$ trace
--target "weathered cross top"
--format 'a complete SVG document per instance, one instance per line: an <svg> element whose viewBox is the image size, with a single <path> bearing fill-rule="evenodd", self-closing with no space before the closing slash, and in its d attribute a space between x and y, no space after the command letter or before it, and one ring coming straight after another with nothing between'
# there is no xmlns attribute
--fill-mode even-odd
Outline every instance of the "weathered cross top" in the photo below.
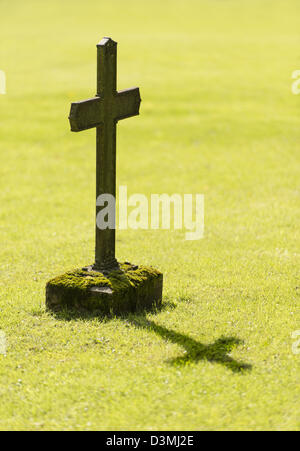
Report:
<svg viewBox="0 0 300 451"><path fill-rule="evenodd" d="M84 101L72 103L69 118L72 131L76 132L96 127L96 147L97 151L96 166L96 198L102 194L109 194L116 197L116 125L119 120L138 115L141 99L138 87L122 91L116 91L117 53L117 43L109 38L103 38L97 46L97 93L95 97ZM115 257L115 228L99 229L96 223L96 241L94 270L108 270L117 266L117 261ZM96 205L96 217L102 207Z"/></svg>

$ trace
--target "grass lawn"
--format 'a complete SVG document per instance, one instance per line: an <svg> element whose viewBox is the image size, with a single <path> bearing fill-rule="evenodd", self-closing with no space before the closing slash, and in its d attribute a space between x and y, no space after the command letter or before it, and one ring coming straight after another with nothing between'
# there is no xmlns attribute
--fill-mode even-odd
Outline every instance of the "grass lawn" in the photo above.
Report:
<svg viewBox="0 0 300 451"><path fill-rule="evenodd" d="M66 1L0 0L0 69L7 73L7 94L0 97L0 329L7 335L7 356L0 355L0 429L63 430L181 430L238 429L299 430L299 356L292 353L292 332L300 329L299 307L300 221L300 96L291 94L292 72L300 68L300 0L164 0ZM129 193L203 193L205 197L205 237L199 241L185 241L185 231L123 230L117 232L117 259L155 266L164 273L164 307L160 312L117 318L55 316L45 310L45 284L49 279L70 269L93 263L94 238L95 130L70 134L67 118L71 102L94 96L96 80L96 43L105 35L118 41L118 89L140 86L142 98L141 116L121 122L118 127L117 185L127 185Z"/></svg>

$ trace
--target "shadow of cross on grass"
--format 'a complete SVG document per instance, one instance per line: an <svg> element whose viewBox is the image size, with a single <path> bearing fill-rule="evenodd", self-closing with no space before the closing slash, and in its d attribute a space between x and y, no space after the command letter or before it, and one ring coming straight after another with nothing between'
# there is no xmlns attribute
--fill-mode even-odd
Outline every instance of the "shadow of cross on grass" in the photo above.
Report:
<svg viewBox="0 0 300 451"><path fill-rule="evenodd" d="M119 317L125 324L150 331L155 333L165 340L183 347L185 351L184 355L167 360L168 363L174 365L184 365L195 362L204 361L221 364L235 373L241 373L252 369L252 365L234 359L228 354L238 345L243 344L243 340L235 337L221 337L211 344L204 344L186 335L160 325L150 320L146 317L147 313L157 313L167 307L172 308L176 307L171 303L167 304L163 304L160 308L145 310L139 313L130 313ZM56 319L65 321L76 320L87 320L97 318L101 324L114 318L113 314L104 316L97 312L91 312L84 310L77 311L70 309L66 309L56 312L52 312Z"/></svg>
<svg viewBox="0 0 300 451"><path fill-rule="evenodd" d="M237 373L253 369L252 365L237 361L228 355L234 347L243 343L243 341L234 337L221 337L211 344L206 345L188 336L157 324L153 321L148 320L145 316L136 316L126 319L126 322L131 324L137 327L152 331L164 339L180 346L184 348L186 352L183 356L176 357L168 360L169 363L173 365L184 365L202 360L220 364L234 372Z"/></svg>

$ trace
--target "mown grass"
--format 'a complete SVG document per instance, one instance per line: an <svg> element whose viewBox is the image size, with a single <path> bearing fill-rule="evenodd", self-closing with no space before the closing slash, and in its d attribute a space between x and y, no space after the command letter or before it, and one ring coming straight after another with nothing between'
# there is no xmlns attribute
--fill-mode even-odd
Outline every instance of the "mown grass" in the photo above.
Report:
<svg viewBox="0 0 300 451"><path fill-rule="evenodd" d="M299 429L299 355L293 355L291 333L299 328L299 240L300 98L291 94L291 73L300 67L299 0L218 0L113 1L0 1L0 69L7 73L7 94L0 97L0 228L1 234L0 329L6 333L8 345L6 357L0 355L0 429L50 430L101 429L118 430L265 429L276 430ZM95 143L94 130L71 135L67 119L70 102L90 97L95 93L96 43L107 34L119 42L118 71L119 89L139 85L143 99L140 117L123 121L118 127L118 185L128 185L128 193L203 193L205 197L205 238L199 241L184 241L184 231L118 231L117 258L157 267L164 272L164 308L159 312L121 318L103 318L68 314L56 316L44 311L44 291L47 280L70 269L92 263L94 243Z"/></svg>

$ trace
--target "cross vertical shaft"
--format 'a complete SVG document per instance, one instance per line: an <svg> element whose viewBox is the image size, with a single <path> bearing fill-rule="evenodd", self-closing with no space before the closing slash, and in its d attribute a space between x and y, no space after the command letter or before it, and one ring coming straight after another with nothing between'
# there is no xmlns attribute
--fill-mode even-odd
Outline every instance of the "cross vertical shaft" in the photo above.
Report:
<svg viewBox="0 0 300 451"><path fill-rule="evenodd" d="M116 127L117 121L138 115L141 100L139 88L133 88L121 91L116 91L117 63L117 43L109 38L103 38L97 46L97 93L95 97L82 101L72 103L69 118L72 132L78 132L96 127L96 233L95 262L92 268L99 271L110 270L118 266L115 256L115 210L116 188ZM109 227L99 227L97 223L97 216L102 209L108 207L103 205L97 205L97 199L102 195L113 197L114 201L113 209L110 213L111 219ZM113 227L110 226L113 221Z"/></svg>
<svg viewBox="0 0 300 451"><path fill-rule="evenodd" d="M104 38L97 46L97 96L103 99L104 121L102 125L97 127L96 136L96 199L103 194L110 194L116 198L116 122L112 110L116 93L117 53L117 43L110 39ZM96 224L95 261L95 269L105 269L117 266L117 261L115 257L115 228L100 229ZM96 217L102 207L96 206Z"/></svg>

